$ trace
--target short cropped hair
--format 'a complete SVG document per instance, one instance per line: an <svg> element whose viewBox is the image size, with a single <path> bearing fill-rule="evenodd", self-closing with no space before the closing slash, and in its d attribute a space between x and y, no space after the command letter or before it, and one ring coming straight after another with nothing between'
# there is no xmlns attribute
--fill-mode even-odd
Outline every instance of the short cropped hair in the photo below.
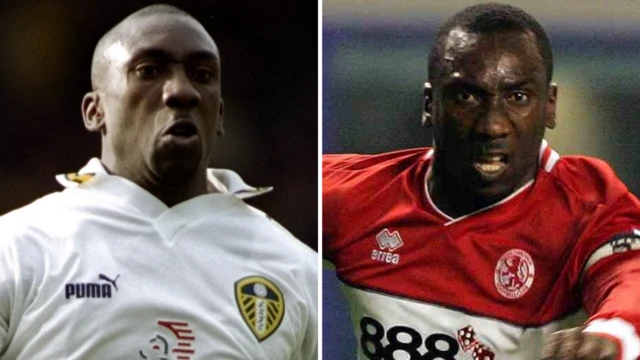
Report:
<svg viewBox="0 0 640 360"><path fill-rule="evenodd" d="M466 31L477 34L488 34L506 31L530 31L535 35L538 49L546 71L547 82L551 81L553 70L553 60L550 40L541 25L532 16L520 9L511 5L494 3L486 3L468 7L455 14L445 23L441 26L437 34L435 43L432 47L429 56L428 67L429 81L432 82L440 77L443 71L444 46L448 35L451 30L458 27Z"/></svg>
<svg viewBox="0 0 640 360"><path fill-rule="evenodd" d="M174 6L165 4L154 4L141 9L131 14L129 17L141 17L149 15L160 14L172 14L185 16L192 17L190 14Z"/></svg>
<svg viewBox="0 0 640 360"><path fill-rule="evenodd" d="M193 19L196 21L190 14L172 5L160 4L154 4L141 9L131 14L121 21L107 32L98 42L95 48L92 61L91 76L92 89L97 90L101 85L104 74L104 66L102 58L103 57L102 53L106 47L110 45L123 23L128 20L158 14L170 14L188 17Z"/></svg>

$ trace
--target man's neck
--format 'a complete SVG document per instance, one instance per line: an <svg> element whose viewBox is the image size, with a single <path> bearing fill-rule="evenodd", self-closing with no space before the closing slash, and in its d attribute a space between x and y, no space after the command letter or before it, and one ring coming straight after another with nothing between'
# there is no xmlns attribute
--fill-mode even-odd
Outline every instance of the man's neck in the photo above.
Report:
<svg viewBox="0 0 640 360"><path fill-rule="evenodd" d="M426 179L427 190L434 205L441 211L452 218L460 217L481 209L500 201L503 198L497 199L489 199L480 197L464 188L464 186L450 176L444 176L444 170L439 170L433 165Z"/></svg>
<svg viewBox="0 0 640 360"><path fill-rule="evenodd" d="M435 206L442 212L452 218L456 218L470 213L483 207L479 205L475 205L471 198L465 197L462 193L455 189L456 187L449 183L436 180L433 174L427 180L427 188L431 199Z"/></svg>
<svg viewBox="0 0 640 360"><path fill-rule="evenodd" d="M103 165L109 174L122 177L136 184L157 198L167 206L172 207L178 204L204 194L210 193L215 191L211 184L207 181L206 168L201 169L187 181L173 184L162 183L162 180L155 176L150 172L144 172L139 169L135 170L125 168L111 167L103 162Z"/></svg>
<svg viewBox="0 0 640 360"><path fill-rule="evenodd" d="M150 186L145 186L138 184L157 198L170 208L176 205L201 195L207 194L206 186L184 186L170 187L172 188L158 186L154 184Z"/></svg>

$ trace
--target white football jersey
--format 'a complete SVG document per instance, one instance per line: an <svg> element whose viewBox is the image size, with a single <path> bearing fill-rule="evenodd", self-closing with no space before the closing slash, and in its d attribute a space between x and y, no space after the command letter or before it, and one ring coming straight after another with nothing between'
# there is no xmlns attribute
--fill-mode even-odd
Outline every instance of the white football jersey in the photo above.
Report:
<svg viewBox="0 0 640 360"><path fill-rule="evenodd" d="M209 169L208 177L216 192L194 198L169 208L158 199L129 180L108 174L98 159L93 159L78 173L57 177L67 189L47 196L0 218L0 359L22 360L53 359L159 359L167 360L239 359L317 359L317 254L264 214L241 200L271 190L248 187L233 171Z"/></svg>

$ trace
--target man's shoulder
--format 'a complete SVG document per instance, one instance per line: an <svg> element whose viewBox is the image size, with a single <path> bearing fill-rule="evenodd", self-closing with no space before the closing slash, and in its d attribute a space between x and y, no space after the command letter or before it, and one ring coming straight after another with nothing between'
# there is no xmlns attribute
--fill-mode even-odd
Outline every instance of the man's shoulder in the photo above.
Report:
<svg viewBox="0 0 640 360"><path fill-rule="evenodd" d="M59 214L61 209L64 205L65 199L61 192L56 192L45 195L28 204L0 216L0 225L4 228L9 227L15 227L22 226L26 224L32 224L37 223Z"/></svg>
<svg viewBox="0 0 640 360"><path fill-rule="evenodd" d="M377 154L324 154L322 157L323 172L342 171L363 171L374 168L397 166L403 164L411 164L422 159L426 159L432 148L419 148L407 149Z"/></svg>
<svg viewBox="0 0 640 360"><path fill-rule="evenodd" d="M81 222L88 216L92 216L93 206L104 207L105 205L92 198L90 193L72 188L48 194L26 205L0 216L0 236L7 239L10 234L17 236L53 237L64 234Z"/></svg>
<svg viewBox="0 0 640 360"><path fill-rule="evenodd" d="M7 246L11 248L19 248L27 251L34 257L51 244L51 240L60 238L60 234L69 228L69 221L75 221L73 216L68 216L67 208L65 205L65 197L60 193L51 193L27 205L0 216L0 247Z"/></svg>
<svg viewBox="0 0 640 360"><path fill-rule="evenodd" d="M604 160L593 157L577 155L570 156L562 156L558 161L550 173L555 178L558 183L586 201L598 203L609 203L626 194L629 192L625 184L619 179L610 165Z"/></svg>
<svg viewBox="0 0 640 360"><path fill-rule="evenodd" d="M408 174L413 170L420 172L425 169L431 154L431 148L416 148L372 155L353 154L323 155L323 167L322 171L323 189L325 193L331 190L358 188L362 190L367 187L375 188L380 184L388 183L392 179Z"/></svg>
<svg viewBox="0 0 640 360"><path fill-rule="evenodd" d="M312 297L317 287L319 260L318 254L308 246L292 234L275 220L256 208L246 205L252 214L247 218L245 213L244 219L237 219L237 224L242 226L241 232L249 236L234 242L229 241L226 245L230 254L235 254L242 259L246 259L245 266L255 272L270 274L283 283L288 283L287 287L300 294L306 294Z"/></svg>
<svg viewBox="0 0 640 360"><path fill-rule="evenodd" d="M248 209L263 222L263 226L255 227L264 235L268 236L268 242L265 246L288 254L304 263L314 263L313 266L317 268L317 253L292 234L283 226L267 214L259 210L252 206L247 205Z"/></svg>

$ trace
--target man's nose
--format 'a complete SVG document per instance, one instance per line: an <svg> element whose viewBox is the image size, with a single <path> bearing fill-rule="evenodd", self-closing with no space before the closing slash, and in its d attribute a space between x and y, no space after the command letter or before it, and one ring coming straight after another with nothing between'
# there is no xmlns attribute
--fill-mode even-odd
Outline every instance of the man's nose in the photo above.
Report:
<svg viewBox="0 0 640 360"><path fill-rule="evenodd" d="M479 119L476 125L476 132L480 135L492 139L501 138L509 134L510 128L510 123L506 107L498 97L494 97L487 101L487 104L483 114Z"/></svg>
<svg viewBox="0 0 640 360"><path fill-rule="evenodd" d="M167 107L174 108L189 108L194 107L199 104L201 97L199 92L195 86L193 85L185 71L181 69L178 69L173 72L171 77L165 83L163 91L163 101Z"/></svg>

